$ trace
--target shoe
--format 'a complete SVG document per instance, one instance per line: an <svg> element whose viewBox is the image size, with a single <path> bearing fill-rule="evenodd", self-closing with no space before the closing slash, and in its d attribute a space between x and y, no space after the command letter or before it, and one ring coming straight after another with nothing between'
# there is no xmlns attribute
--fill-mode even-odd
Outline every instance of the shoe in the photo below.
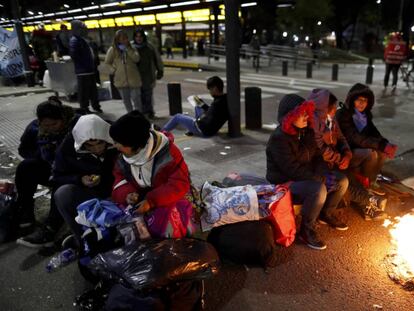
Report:
<svg viewBox="0 0 414 311"><path fill-rule="evenodd" d="M53 246L55 233L46 227L43 228L37 228L33 233L26 236L18 239L17 241L16 239L17 245L18 244L33 248L49 247Z"/></svg>
<svg viewBox="0 0 414 311"><path fill-rule="evenodd" d="M79 249L80 247L79 242L75 235L73 234L71 234L64 238L61 244L61 249L63 250L71 248L74 249Z"/></svg>
<svg viewBox="0 0 414 311"><path fill-rule="evenodd" d="M384 196L386 193L377 182L373 182L368 190L371 194L382 196Z"/></svg>
<svg viewBox="0 0 414 311"><path fill-rule="evenodd" d="M396 91L396 86L393 86L391 92L392 95L395 95Z"/></svg>
<svg viewBox="0 0 414 311"><path fill-rule="evenodd" d="M191 132L189 131L184 134L187 136L193 136L195 135Z"/></svg>
<svg viewBox="0 0 414 311"><path fill-rule="evenodd" d="M317 234L314 229L301 229L299 233L299 238L309 247L316 250L323 250L327 247L325 243L318 238Z"/></svg>
<svg viewBox="0 0 414 311"><path fill-rule="evenodd" d="M349 229L349 227L335 216L334 215L328 216L322 215L322 213L319 217L318 222L325 225L328 225L337 230L341 231L345 231Z"/></svg>
<svg viewBox="0 0 414 311"><path fill-rule="evenodd" d="M373 220L381 220L385 219L388 215L384 212L387 203L387 199L383 197L373 196L369 198L369 203L364 207L363 211L364 215L364 219L368 221Z"/></svg>
<svg viewBox="0 0 414 311"><path fill-rule="evenodd" d="M35 223L35 218L34 214L33 209L29 210L30 211L21 210L19 214L19 228L24 229L32 227Z"/></svg>
<svg viewBox="0 0 414 311"><path fill-rule="evenodd" d="M371 206L377 210L385 211L385 210L387 203L387 198L379 196L373 195L369 198L369 202Z"/></svg>

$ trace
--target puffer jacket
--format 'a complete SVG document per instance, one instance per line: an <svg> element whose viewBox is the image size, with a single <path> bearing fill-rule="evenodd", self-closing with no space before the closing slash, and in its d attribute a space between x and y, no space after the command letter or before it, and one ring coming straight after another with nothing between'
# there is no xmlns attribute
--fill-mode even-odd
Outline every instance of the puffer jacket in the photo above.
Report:
<svg viewBox="0 0 414 311"><path fill-rule="evenodd" d="M188 168L180 151L177 146L173 143L173 138L169 135L167 144L158 151L154 158L151 176L151 188L141 188L136 181L131 172L131 165L126 162L120 154L113 171L115 178L112 194L112 200L122 206L126 206L126 197L128 193L137 192L143 200L145 198L153 208L162 207L171 207L184 198L190 188L190 184ZM161 134L154 132L150 135L156 137Z"/></svg>
<svg viewBox="0 0 414 311"><path fill-rule="evenodd" d="M339 165L342 158L345 154L352 157L352 153L348 144L338 124L336 118L333 118L330 129L327 125L327 118L329 101L330 91L325 89L314 89L308 97L307 99L314 102L315 106L314 121L313 128L315 136L315 140L318 147L321 151L323 159L330 164L331 168L334 165Z"/></svg>
<svg viewBox="0 0 414 311"><path fill-rule="evenodd" d="M336 118L338 122L343 134L350 145L351 149L360 148L366 148L383 151L388 143L387 139L383 137L376 127L373 122L372 109L375 99L374 94L368 86L358 83L357 82L350 90L347 96L345 103L341 104L336 114ZM353 120L353 114L355 113L354 106L354 100L360 96L366 97L368 100L367 106L364 112L367 118L367 126L359 132Z"/></svg>
<svg viewBox="0 0 414 311"><path fill-rule="evenodd" d="M105 64L110 66L114 75L114 83L115 87L120 88L136 88L141 87L142 83L140 74L137 65L140 59L139 53L133 47L129 46L125 52L121 53L116 49L112 45L109 49L106 55Z"/></svg>
<svg viewBox="0 0 414 311"><path fill-rule="evenodd" d="M279 126L271 135L267 143L266 152L267 165L266 178L271 184L280 184L289 181L297 181L312 180L323 181L324 179L318 171L323 162L318 149L316 145L313 131L309 125L303 129L298 129L292 124L302 113L306 112L309 116L308 123L313 125L314 103L310 102L295 94L288 94L280 102L278 114Z"/></svg>

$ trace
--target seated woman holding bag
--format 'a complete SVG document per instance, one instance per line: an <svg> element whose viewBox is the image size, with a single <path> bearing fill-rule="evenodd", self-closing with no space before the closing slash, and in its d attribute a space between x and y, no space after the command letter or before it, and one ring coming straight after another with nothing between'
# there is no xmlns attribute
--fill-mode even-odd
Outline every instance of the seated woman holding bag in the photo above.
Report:
<svg viewBox="0 0 414 311"><path fill-rule="evenodd" d="M174 143L172 137L152 129L148 120L138 111L133 111L115 120L110 129L110 134L114 141L116 148L122 153L116 163L113 172L115 179L112 195L112 200L124 208L128 205L137 205L136 213L145 214L149 232L154 237L177 238L192 234L194 230L191 221L193 209L191 202L185 197L190 189L190 181L188 168L180 151Z"/></svg>

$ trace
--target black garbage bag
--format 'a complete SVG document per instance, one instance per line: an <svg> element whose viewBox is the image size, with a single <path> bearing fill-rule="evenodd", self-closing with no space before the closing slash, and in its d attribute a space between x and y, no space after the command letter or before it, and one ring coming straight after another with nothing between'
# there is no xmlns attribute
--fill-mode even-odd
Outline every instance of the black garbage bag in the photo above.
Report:
<svg viewBox="0 0 414 311"><path fill-rule="evenodd" d="M276 266L277 260L274 238L272 227L267 221L260 220L258 221L247 221L216 227L212 229L208 237L207 241L213 244L222 259L227 259L235 263L242 264L262 265L264 268Z"/></svg>
<svg viewBox="0 0 414 311"><path fill-rule="evenodd" d="M90 271L98 275L104 280L124 284L138 290L157 288L162 287L172 282L188 280L199 280L208 278L218 273L220 263L218 255L213 246L204 241L194 239L184 238L182 239L152 240L128 245L102 254L98 254L89 264Z"/></svg>
<svg viewBox="0 0 414 311"><path fill-rule="evenodd" d="M14 184L4 180L0 180L0 244L6 242L10 241L15 239L18 232L18 217L16 199L17 201L17 193L16 195Z"/></svg>

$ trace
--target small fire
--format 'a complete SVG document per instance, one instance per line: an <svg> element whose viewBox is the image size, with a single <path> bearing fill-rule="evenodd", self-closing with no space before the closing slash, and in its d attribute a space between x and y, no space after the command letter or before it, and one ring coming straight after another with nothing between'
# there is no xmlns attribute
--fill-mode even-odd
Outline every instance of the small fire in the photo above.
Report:
<svg viewBox="0 0 414 311"><path fill-rule="evenodd" d="M414 214L407 214L401 217L396 217L394 222L387 220L384 223L384 227L392 227L389 229L392 239L391 241L395 249L395 253L389 255L389 258L393 267L393 271L389 274L392 279L399 282L406 287L411 287L414 281L414 245L412 241L414 234Z"/></svg>

